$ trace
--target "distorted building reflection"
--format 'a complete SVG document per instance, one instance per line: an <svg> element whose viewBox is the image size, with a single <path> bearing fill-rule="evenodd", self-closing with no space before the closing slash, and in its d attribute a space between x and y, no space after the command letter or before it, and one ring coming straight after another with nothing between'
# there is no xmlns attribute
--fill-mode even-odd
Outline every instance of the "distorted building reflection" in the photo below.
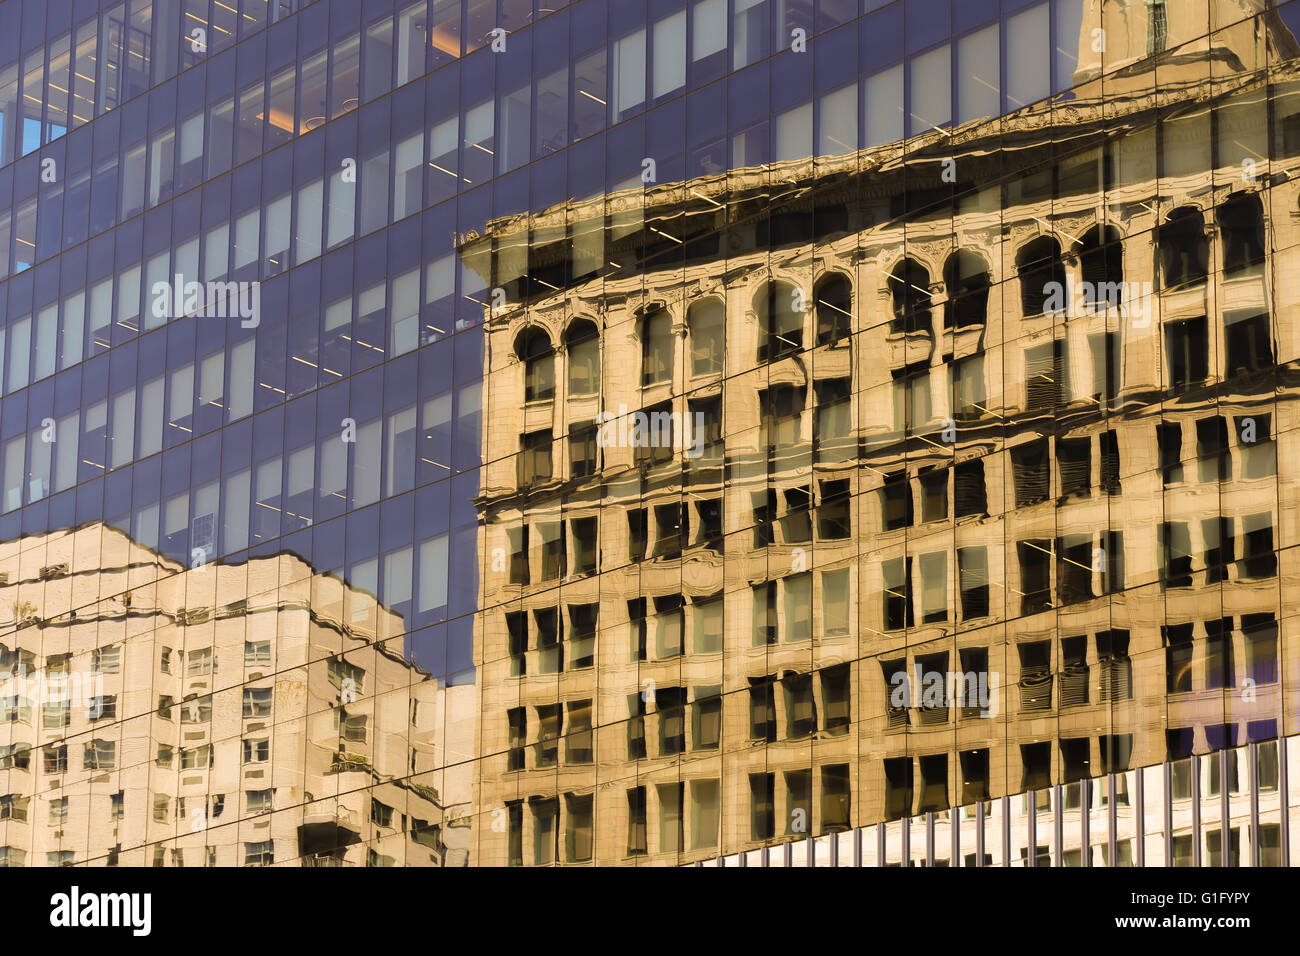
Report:
<svg viewBox="0 0 1300 956"><path fill-rule="evenodd" d="M484 864L1253 865L1300 860L1300 788L1287 781L1300 759L1294 721L1299 667L1285 582L1296 578L1296 378L1300 339L1296 270L1300 103L1295 14L1259 5L1173 1L1085 4L1079 36L1061 39L1075 86L997 118L998 25L989 39L994 101L986 111L972 75L948 88L948 70L863 80L862 105L818 113L815 129L858 143L858 121L900 134L873 148L784 159L669 185L648 184L493 222L460 252L491 288L485 367L481 546L484 570L476 644L482 690L473 854ZM1050 48L1022 44L1005 64L1003 94L1031 88Z"/></svg>
<svg viewBox="0 0 1300 956"><path fill-rule="evenodd" d="M65 531L0 544L0 844L4 865L237 866L466 865L470 851L470 768L475 700L474 684L437 681L406 659L403 618L333 575L318 574L293 554L185 568L99 521Z"/></svg>

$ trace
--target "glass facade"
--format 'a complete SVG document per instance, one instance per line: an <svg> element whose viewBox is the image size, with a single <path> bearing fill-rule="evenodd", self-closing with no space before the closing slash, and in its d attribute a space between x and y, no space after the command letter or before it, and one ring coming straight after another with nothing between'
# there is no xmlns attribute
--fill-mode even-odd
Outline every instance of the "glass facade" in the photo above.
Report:
<svg viewBox="0 0 1300 956"><path fill-rule="evenodd" d="M1285 597L1299 528L1290 465L1300 345L1295 223L1300 205L1300 0L579 0L7 0L0 8L0 862L10 865L1281 865L1300 860L1300 658Z"/></svg>

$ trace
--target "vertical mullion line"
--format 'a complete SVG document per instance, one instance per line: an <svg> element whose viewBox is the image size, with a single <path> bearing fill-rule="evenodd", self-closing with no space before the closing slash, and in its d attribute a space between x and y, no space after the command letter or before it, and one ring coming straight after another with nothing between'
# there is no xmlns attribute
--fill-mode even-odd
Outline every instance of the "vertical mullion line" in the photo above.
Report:
<svg viewBox="0 0 1300 956"><path fill-rule="evenodd" d="M1135 786L1135 792L1134 821L1136 834L1135 863L1136 867L1146 867L1145 841L1146 835L1145 774L1140 770L1136 773Z"/></svg>
<svg viewBox="0 0 1300 956"><path fill-rule="evenodd" d="M1202 790L1200 776L1202 760L1199 755L1193 754L1190 759L1192 771L1191 775L1192 797L1191 809L1192 817L1191 823L1192 839L1192 866L1197 868L1201 867L1201 829L1202 825L1201 808Z"/></svg>
<svg viewBox="0 0 1300 956"><path fill-rule="evenodd" d="M1081 792L1080 807L1080 867L1089 867L1091 851L1090 837L1091 833L1090 822L1090 815L1092 807L1092 787L1097 778L1085 777L1080 783Z"/></svg>
<svg viewBox="0 0 1300 956"><path fill-rule="evenodd" d="M1258 776L1258 742L1249 742L1247 751L1248 757L1250 832L1249 866L1256 867L1261 866L1260 826L1259 811Z"/></svg>
<svg viewBox="0 0 1300 956"><path fill-rule="evenodd" d="M1030 790L1026 794L1027 813L1026 832L1027 838L1026 867L1037 867L1036 853L1037 839L1037 791Z"/></svg>
<svg viewBox="0 0 1300 956"><path fill-rule="evenodd" d="M1117 854L1118 848L1117 828L1118 824L1117 791L1117 773L1111 772L1107 777L1108 804L1107 809L1107 867L1119 867Z"/></svg>
<svg viewBox="0 0 1300 956"><path fill-rule="evenodd" d="M1004 795L1001 799L1001 828L1003 868L1010 867L1010 821L1009 817L1010 805L1010 798Z"/></svg>

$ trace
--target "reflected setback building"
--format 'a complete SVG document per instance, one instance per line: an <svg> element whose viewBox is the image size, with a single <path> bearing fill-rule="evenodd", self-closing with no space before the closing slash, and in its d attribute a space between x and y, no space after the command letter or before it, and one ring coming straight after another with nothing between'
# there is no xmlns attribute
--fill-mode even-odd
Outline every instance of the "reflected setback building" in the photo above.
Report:
<svg viewBox="0 0 1300 956"><path fill-rule="evenodd" d="M493 223L461 253L501 295L488 315L481 548L486 557L477 640L482 696L477 818L508 821L475 831L482 864L651 863L942 865L1273 865L1300 860L1300 653L1295 643L1297 404L1300 321L1295 234L1300 118L1295 12L1215 2L1208 37L1203 4L1108 4L1105 67L1085 19L1073 96L848 155L746 168L677 185L638 187ZM599 429L603 415L640 411L674 422L670 445L638 444ZM703 419L702 454L684 455L681 422Z"/></svg>
<svg viewBox="0 0 1300 956"><path fill-rule="evenodd" d="M474 686L447 686L412 666L402 655L403 620L368 594L313 570L292 554L186 569L98 521L72 530L22 539L0 547L0 716L0 864L11 865L238 866L465 865L469 847L469 748L472 744Z"/></svg>

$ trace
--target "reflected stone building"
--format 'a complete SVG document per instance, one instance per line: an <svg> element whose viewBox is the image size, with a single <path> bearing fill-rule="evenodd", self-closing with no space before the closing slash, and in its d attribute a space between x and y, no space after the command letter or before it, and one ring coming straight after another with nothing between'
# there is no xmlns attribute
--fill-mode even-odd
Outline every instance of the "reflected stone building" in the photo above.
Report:
<svg viewBox="0 0 1300 956"><path fill-rule="evenodd" d="M475 647L481 692L474 859L502 864L1278 865L1300 859L1300 657L1287 597L1296 586L1298 446L1300 95L1296 12L1225 2L1086 4L1070 94L865 150L742 168L677 184L640 186L495 222L460 250L490 288L485 359L480 608ZM913 118L925 98L909 85Z"/></svg>
<svg viewBox="0 0 1300 956"><path fill-rule="evenodd" d="M0 850L5 865L237 866L465 865L469 852L469 765L475 688L433 680L403 658L403 621L368 593L313 570L293 554L185 568L97 521L63 532L20 539L0 546L0 708Z"/></svg>
<svg viewBox="0 0 1300 956"><path fill-rule="evenodd" d="M0 863L8 865L1280 865L1300 862L1300 651L1294 635L1300 471L1300 0L396 0L160 0L0 1ZM162 287L247 290L257 315L213 314Z"/></svg>

